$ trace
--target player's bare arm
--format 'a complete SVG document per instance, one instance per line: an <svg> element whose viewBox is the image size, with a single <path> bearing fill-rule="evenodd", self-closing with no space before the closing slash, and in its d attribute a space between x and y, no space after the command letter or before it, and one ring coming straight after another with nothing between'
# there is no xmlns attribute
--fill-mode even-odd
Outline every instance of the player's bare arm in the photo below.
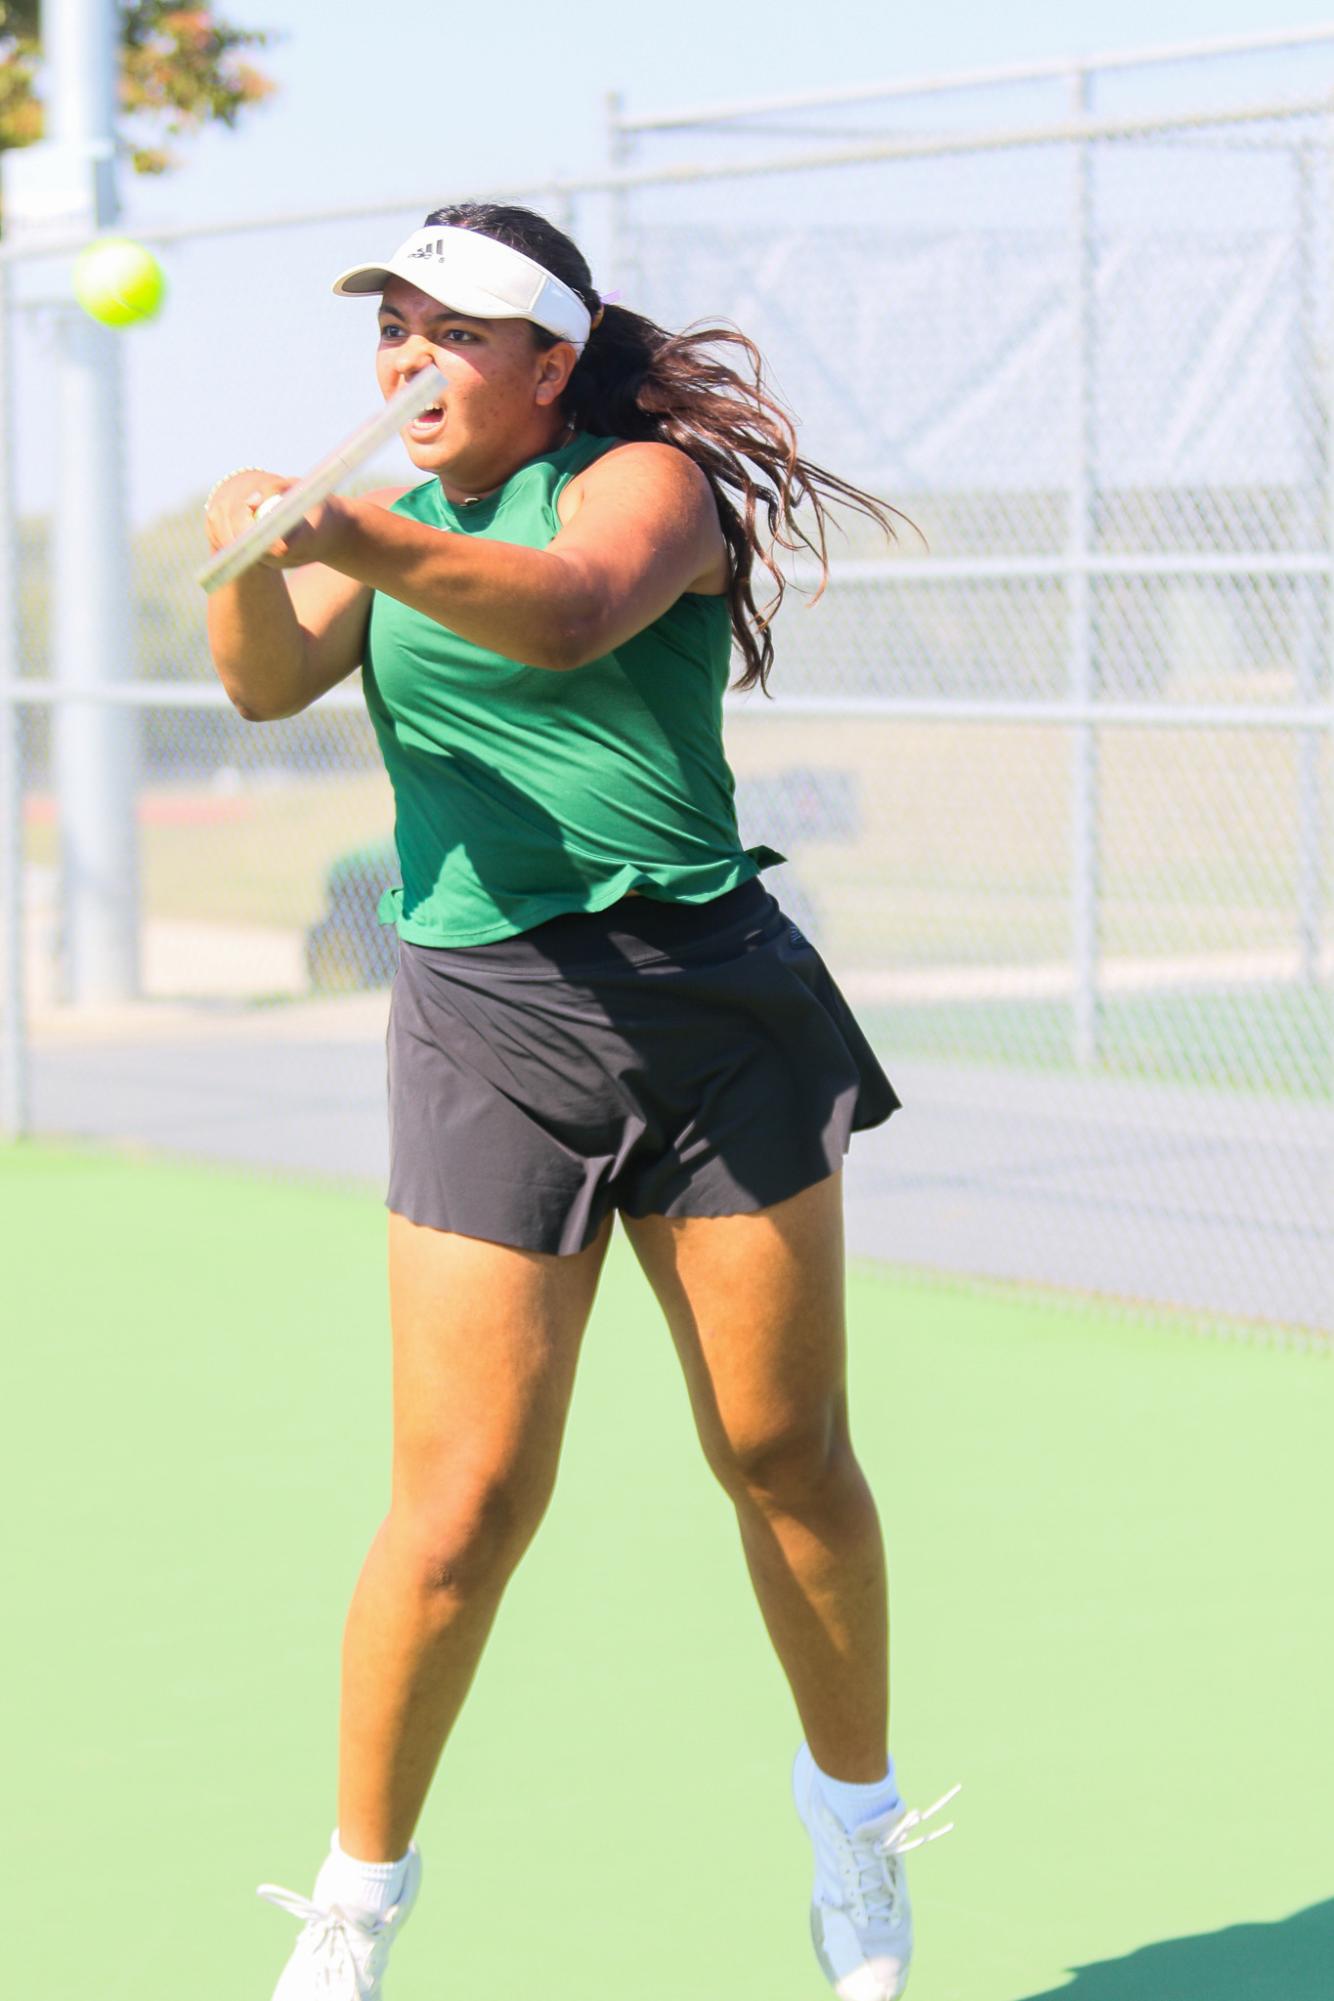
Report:
<svg viewBox="0 0 1334 2001"><path fill-rule="evenodd" d="M257 564L208 599L208 636L215 666L225 689L240 714L248 720L272 720L298 713L355 671L362 662L371 593L369 587L314 560L286 574L269 564ZM255 506L290 483L277 474L249 469L222 483L212 498L206 519L210 542L215 551L235 539L253 520ZM361 498L362 506L384 512L406 489L398 485L375 490Z"/></svg>
<svg viewBox="0 0 1334 2001"><path fill-rule="evenodd" d="M662 615L686 591L720 592L727 578L726 549L712 492L704 473L673 446L634 442L608 454L571 486L567 521L546 549L533 549L482 537L455 535L389 513L371 498L327 501L265 559L267 565L319 564L358 588L378 589L447 626L461 637L533 666L558 671L576 668L613 650Z"/></svg>

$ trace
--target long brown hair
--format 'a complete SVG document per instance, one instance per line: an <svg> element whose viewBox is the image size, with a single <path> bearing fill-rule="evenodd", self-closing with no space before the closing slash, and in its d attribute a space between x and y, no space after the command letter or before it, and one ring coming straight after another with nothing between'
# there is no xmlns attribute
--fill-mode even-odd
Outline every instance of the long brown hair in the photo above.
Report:
<svg viewBox="0 0 1334 2001"><path fill-rule="evenodd" d="M519 206L466 201L433 211L424 225L473 229L531 257L578 293L597 323L569 381L561 407L576 428L621 440L667 442L687 454L703 471L713 491L729 553L729 605L735 641L746 663L736 688L767 687L774 652L771 625L787 587L776 553L807 549L820 560L819 596L828 577L827 504L836 500L872 518L892 539L897 510L800 456L792 419L766 385L762 357L752 340L728 325L698 325L673 335L629 308L600 302L585 258L568 236L543 216ZM762 609L756 604L751 583L757 558L775 579L776 593ZM558 337L533 327L538 345L553 346ZM798 514L809 509L809 528Z"/></svg>

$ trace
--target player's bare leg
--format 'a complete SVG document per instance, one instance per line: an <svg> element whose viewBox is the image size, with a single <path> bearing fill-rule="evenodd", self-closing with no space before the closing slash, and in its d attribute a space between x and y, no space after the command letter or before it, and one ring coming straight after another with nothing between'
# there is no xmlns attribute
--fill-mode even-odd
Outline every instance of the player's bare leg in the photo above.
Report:
<svg viewBox="0 0 1334 2001"><path fill-rule="evenodd" d="M884 1554L875 1506L851 1446L846 1400L841 1181L837 1174L781 1204L749 1216L625 1222L673 1330L706 1456L734 1504L753 1586L806 1733L792 1772L795 1803L812 1845L811 1933L816 1955L838 2001L896 2001L907 1981L914 1941L902 1850L917 1841L920 1817L904 1809L888 1757L888 1614Z"/></svg>
<svg viewBox="0 0 1334 2001"><path fill-rule="evenodd" d="M418 1897L423 1861L410 1838L446 1739L465 1697L506 1584L541 1519L553 1486L577 1358L610 1232L610 1218L586 1252L560 1258L426 1229L390 1216L390 1270L394 1349L394 1448L391 1504L366 1559L348 1617L344 1644L339 1825L310 1897L268 1883L259 1894L303 1923L272 2001L314 2001L317 1995L378 1999L389 1954Z"/></svg>
<svg viewBox="0 0 1334 2001"><path fill-rule="evenodd" d="M888 1717L888 1620L885 1557L875 1504L851 1446L847 1413L841 1177L837 1174L769 1210L716 1218L624 1218L625 1227L668 1320L683 1365L696 1422L708 1461L735 1506L748 1568L769 1633L788 1679L811 1752L826 1774L853 1783L876 1783L886 1773Z"/></svg>
<svg viewBox="0 0 1334 2001"><path fill-rule="evenodd" d="M426 1229L390 1216L390 1252L394 1358L394 1452L391 1506L368 1553L352 1602L344 1640L339 1815L341 1846L364 1862L388 1861L404 1855L446 1738L462 1706L507 1582L540 1522L552 1491L577 1359L612 1224L583 1253L559 1258Z"/></svg>

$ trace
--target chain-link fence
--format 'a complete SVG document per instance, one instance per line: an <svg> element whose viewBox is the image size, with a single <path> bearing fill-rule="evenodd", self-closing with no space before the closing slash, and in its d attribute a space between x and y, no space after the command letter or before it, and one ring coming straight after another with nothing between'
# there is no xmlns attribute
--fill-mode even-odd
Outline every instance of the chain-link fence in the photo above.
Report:
<svg viewBox="0 0 1334 2001"><path fill-rule="evenodd" d="M788 853L771 885L824 949L906 1101L903 1115L858 1143L848 1190L853 1248L923 1267L1054 1284L1193 1309L1212 1321L1334 1331L1334 713L1331 598L1331 113L1311 97L1321 58L1305 52L1302 103L1220 91L1216 64L1174 65L1175 101L1101 104L1083 70L1054 121L998 83L1008 119L970 130L923 99L895 98L880 127L864 102L716 119L709 168L698 135L618 121L618 169L600 182L531 197L587 243L598 279L669 326L727 317L757 339L812 458L894 502L908 518L893 548L847 515L825 595L779 614L773 700L737 700L728 721L745 835ZM196 585L201 498L219 472L251 460L291 472L316 459L372 394L364 309L327 297L330 276L411 229L440 191L417 209L184 236L165 247L175 304L163 323L126 339L124 458L132 532L131 684L74 698L51 671L61 569L44 558L63 492L49 447L64 309L51 260L11 263L21 622L23 953L32 1124L44 1131L114 1134L228 1158L375 1175L383 1168L382 1035L392 944L372 920L379 888L394 878L388 792L358 694L344 689L290 723L246 725L215 690ZM132 903L139 999L75 1007L77 872L101 902ZM135 775L125 862L70 840L71 795L110 722Z"/></svg>

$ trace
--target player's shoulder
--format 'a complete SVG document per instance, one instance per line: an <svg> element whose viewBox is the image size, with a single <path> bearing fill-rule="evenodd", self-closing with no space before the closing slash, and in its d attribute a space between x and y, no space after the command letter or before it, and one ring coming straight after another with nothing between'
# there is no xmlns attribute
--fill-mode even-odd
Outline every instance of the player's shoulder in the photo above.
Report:
<svg viewBox="0 0 1334 2001"><path fill-rule="evenodd" d="M701 467L684 449L668 442L652 440L613 440L610 446L578 473L575 478L581 482L609 477L651 479L689 483L707 482Z"/></svg>
<svg viewBox="0 0 1334 2001"><path fill-rule="evenodd" d="M627 501L633 497L698 505L712 504L712 491L704 471L686 451L666 442L647 440L616 441L570 479L560 498L572 512L589 496Z"/></svg>

